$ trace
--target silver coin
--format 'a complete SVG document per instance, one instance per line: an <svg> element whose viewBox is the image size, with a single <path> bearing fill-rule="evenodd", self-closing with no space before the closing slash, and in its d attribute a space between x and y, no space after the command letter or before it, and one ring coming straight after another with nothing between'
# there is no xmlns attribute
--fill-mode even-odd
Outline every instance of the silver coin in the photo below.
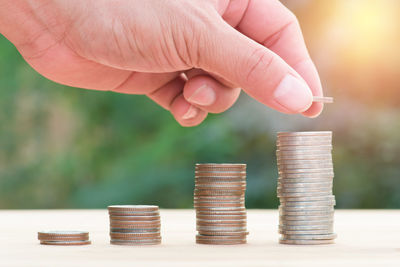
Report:
<svg viewBox="0 0 400 267"><path fill-rule="evenodd" d="M295 150L281 149L278 147L276 151L276 156L279 157L298 156L296 157L305 156L311 156L320 157L324 156L324 157L328 156L332 156L332 148L328 148L310 149L305 150L299 148Z"/></svg>
<svg viewBox="0 0 400 267"><path fill-rule="evenodd" d="M152 212L152 211L147 212L131 211L108 211L109 216L110 215L117 216L159 216L160 214L160 212L156 211Z"/></svg>
<svg viewBox="0 0 400 267"><path fill-rule="evenodd" d="M278 137L283 136L332 136L332 131L300 131L298 132L278 132L277 135Z"/></svg>
<svg viewBox="0 0 400 267"><path fill-rule="evenodd" d="M287 153L287 151L294 151L298 152L305 151L324 151L328 152L328 151L332 152L333 148L331 142L321 142L313 144L309 143L297 144L292 144L288 142L277 142L276 144L276 148L278 151L283 153Z"/></svg>
<svg viewBox="0 0 400 267"><path fill-rule="evenodd" d="M319 230L278 230L279 235L280 234L289 235L310 235L315 234L331 234L334 232L329 229L323 229Z"/></svg>
<svg viewBox="0 0 400 267"><path fill-rule="evenodd" d="M279 218L282 221L314 221L333 220L333 214L328 214L330 215L322 215L318 216L310 215L280 215Z"/></svg>
<svg viewBox="0 0 400 267"><path fill-rule="evenodd" d="M333 177L317 178L278 178L278 182L286 185L293 184L305 184L306 187L308 185L306 184L325 183L333 183L333 178L335 177L331 176Z"/></svg>
<svg viewBox="0 0 400 267"><path fill-rule="evenodd" d="M117 228L111 227L110 230L111 233L155 233L160 232L160 227L150 228L137 229L133 228Z"/></svg>
<svg viewBox="0 0 400 267"><path fill-rule="evenodd" d="M282 199L280 200L286 203L289 202L296 202L293 204L297 204L299 202L313 202L309 204L320 202L328 202L335 201L335 197L334 195L331 195L327 196L323 196L305 197L290 197Z"/></svg>
<svg viewBox="0 0 400 267"><path fill-rule="evenodd" d="M64 241L44 240L40 240L40 244L45 245L60 245L64 246L77 245L90 245L91 243L91 241L89 240L71 241Z"/></svg>
<svg viewBox="0 0 400 267"><path fill-rule="evenodd" d="M325 201L300 201L302 200L296 201L286 201L286 200L281 198L280 201L281 206L286 207L301 207L306 206L304 207L319 206L332 206L336 204L336 202L335 200ZM292 199L292 197L289 197L289 199Z"/></svg>
<svg viewBox="0 0 400 267"><path fill-rule="evenodd" d="M278 187L285 188L332 188L333 184L333 181L322 182L316 183L286 183L285 181L279 180L278 181Z"/></svg>
<svg viewBox="0 0 400 267"><path fill-rule="evenodd" d="M110 211L117 212L115 211L122 212L155 212L159 210L159 207L155 205L110 205L109 207L108 205L108 210Z"/></svg>
<svg viewBox="0 0 400 267"><path fill-rule="evenodd" d="M246 231L246 227L226 227L220 226L222 227L214 226L204 226L196 225L196 230L199 231L205 231L222 232L239 232Z"/></svg>
<svg viewBox="0 0 400 267"><path fill-rule="evenodd" d="M277 161L278 165L283 164L321 164L332 163L332 158L320 159L289 159L285 158L283 159L279 157L278 156Z"/></svg>
<svg viewBox="0 0 400 267"><path fill-rule="evenodd" d="M304 207L298 206L300 207L288 207L282 208L287 212L291 212L308 211L323 211L321 212L330 211L334 212L334 206L322 206L320 207L316 206L312 206Z"/></svg>
<svg viewBox="0 0 400 267"><path fill-rule="evenodd" d="M303 142L301 141L309 142L328 141L332 142L332 137L328 135L329 136L278 136L277 141L278 142L292 141Z"/></svg>
<svg viewBox="0 0 400 267"><path fill-rule="evenodd" d="M304 235L306 234L298 235L282 235L282 239L291 240L320 240L335 239L337 236L337 234L333 233L329 234L318 234Z"/></svg>
<svg viewBox="0 0 400 267"><path fill-rule="evenodd" d="M245 226L247 222L247 220L246 218L242 219L223 219L219 218L213 219L202 219L196 218L196 221L197 225L202 226L210 226L210 227L214 226L218 227L221 226L228 227Z"/></svg>
<svg viewBox="0 0 400 267"><path fill-rule="evenodd" d="M288 140L278 139L276 143L277 143L278 146L307 146L305 145L314 146L319 146L330 145L332 144L331 139L327 138L326 139L312 140Z"/></svg>
<svg viewBox="0 0 400 267"><path fill-rule="evenodd" d="M245 201L244 196L234 196L231 198L209 198L206 196L195 196L194 199L194 201L201 202L209 202L216 203L214 202L221 203L234 203L241 202Z"/></svg>
<svg viewBox="0 0 400 267"><path fill-rule="evenodd" d="M285 209L280 208L279 210L279 214L281 215L298 216L333 216L334 214L334 209L332 208L326 210L318 211L288 211Z"/></svg>
<svg viewBox="0 0 400 267"><path fill-rule="evenodd" d="M318 168L310 169L304 168L290 169L286 169L283 171L278 170L278 173L281 174L289 174L306 173L310 174L315 173L333 173L333 168L331 167L327 168Z"/></svg>
<svg viewBox="0 0 400 267"><path fill-rule="evenodd" d="M333 161L331 153L325 153L327 154L316 155L312 154L310 155L306 154L300 155L294 155L288 154L290 155L285 154L277 155L277 161L279 162L287 160L300 161L304 161L311 160L309 161L328 160Z"/></svg>
<svg viewBox="0 0 400 267"><path fill-rule="evenodd" d="M278 170L281 171L291 170L306 169L310 170L311 169L331 168L333 168L333 164L332 163L329 163L325 164L278 164Z"/></svg>
<svg viewBox="0 0 400 267"><path fill-rule="evenodd" d="M282 187L278 186L277 188L277 192L280 193L309 193L316 192L327 193L331 194L332 190L332 187Z"/></svg>
<svg viewBox="0 0 400 267"><path fill-rule="evenodd" d="M317 220L309 221L297 221L293 220L289 221L290 220L280 221L281 226L282 225L289 226L311 226L309 225L315 226L324 225L333 224L333 219L329 220L325 220L315 221Z"/></svg>
<svg viewBox="0 0 400 267"><path fill-rule="evenodd" d="M333 161L330 159L320 160L322 159L306 160L302 160L284 159L277 159L277 164L278 166L297 165L302 165L306 166L311 165L325 165L332 164Z"/></svg>
<svg viewBox="0 0 400 267"><path fill-rule="evenodd" d="M293 231L305 231L324 230L328 230L332 232L333 232L333 222L329 223L327 223L320 225L286 225L282 224L278 226L279 230L288 231L286 230Z"/></svg>
<svg viewBox="0 0 400 267"><path fill-rule="evenodd" d="M331 171L314 173L295 173L281 172L279 176L280 179L320 179L333 178L334 176L334 174L332 170Z"/></svg>
<svg viewBox="0 0 400 267"><path fill-rule="evenodd" d="M283 192L278 192L277 195L280 198L286 198L301 197L305 197L322 196L326 196L331 194L333 192L305 192L301 193L297 192L296 193L290 192L291 193Z"/></svg>
<svg viewBox="0 0 400 267"><path fill-rule="evenodd" d="M208 231L198 231L199 236L200 235L207 236L239 236L239 237L244 235L248 235L250 233L247 231L242 231L228 232Z"/></svg>
<svg viewBox="0 0 400 267"><path fill-rule="evenodd" d="M161 240L153 240L136 242L128 241L114 240L112 240L111 239L110 244L115 245L133 246L150 245L156 245L161 244Z"/></svg>
<svg viewBox="0 0 400 267"><path fill-rule="evenodd" d="M336 243L334 241L334 239L320 240L291 240L281 239L280 238L279 243L283 244L298 245L323 245Z"/></svg>

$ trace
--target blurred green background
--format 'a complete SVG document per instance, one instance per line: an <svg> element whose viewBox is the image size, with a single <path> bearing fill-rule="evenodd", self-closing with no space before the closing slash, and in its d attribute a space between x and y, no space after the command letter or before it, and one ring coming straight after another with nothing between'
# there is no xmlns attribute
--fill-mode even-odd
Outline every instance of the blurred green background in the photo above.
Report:
<svg viewBox="0 0 400 267"><path fill-rule="evenodd" d="M333 130L335 177L334 189L338 208L400 208L400 62L400 1L370 1L325 1L292 0L283 2L298 16L310 52L319 70L326 95L335 97L335 104L327 105L321 117L314 119L280 114L260 104L243 94L233 108L223 114L209 116L202 125L192 128L182 128L175 122L170 114L143 96L132 96L106 92L98 92L72 88L56 84L42 77L27 65L12 44L0 35L0 208L102 208L110 204L157 204L164 208L191 208L194 183L194 163L199 162L235 162L248 164L248 184L246 203L247 208L277 208L276 192L277 172L275 156L276 131Z"/></svg>

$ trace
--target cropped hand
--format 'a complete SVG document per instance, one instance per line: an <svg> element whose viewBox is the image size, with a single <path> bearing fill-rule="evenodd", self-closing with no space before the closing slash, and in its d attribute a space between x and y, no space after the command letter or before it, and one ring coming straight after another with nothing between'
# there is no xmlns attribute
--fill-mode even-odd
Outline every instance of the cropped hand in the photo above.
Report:
<svg viewBox="0 0 400 267"><path fill-rule="evenodd" d="M322 96L322 89L317 71L308 54L299 25L295 16L277 0L84 0L0 0L0 32L13 43L27 62L42 75L56 82L75 87L133 94L144 94L172 113L176 120L183 126L194 126L202 122L209 113L220 113L232 106L239 96L241 89L261 103L284 113L300 113L310 117L317 116L322 110L322 103L312 103L312 95Z"/></svg>

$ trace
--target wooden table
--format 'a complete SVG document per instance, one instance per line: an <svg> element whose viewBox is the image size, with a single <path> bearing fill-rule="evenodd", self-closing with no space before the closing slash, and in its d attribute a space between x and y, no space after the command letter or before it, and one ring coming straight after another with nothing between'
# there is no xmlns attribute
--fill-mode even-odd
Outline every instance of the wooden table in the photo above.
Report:
<svg viewBox="0 0 400 267"><path fill-rule="evenodd" d="M277 242L279 236L277 232L278 216L277 210L248 210L248 228L250 232L247 245L221 246L201 245L195 244L195 214L193 210L161 210L163 245L139 247L110 246L108 232L109 224L107 210L2 210L0 214L0 266L42 266L108 266L236 266L338 266L342 267L353 266L400 266L400 211L388 210L337 210L335 216L335 230L339 236L335 245L305 246L282 245ZM94 244L87 246L63 247L38 245L37 230L90 230L90 238Z"/></svg>

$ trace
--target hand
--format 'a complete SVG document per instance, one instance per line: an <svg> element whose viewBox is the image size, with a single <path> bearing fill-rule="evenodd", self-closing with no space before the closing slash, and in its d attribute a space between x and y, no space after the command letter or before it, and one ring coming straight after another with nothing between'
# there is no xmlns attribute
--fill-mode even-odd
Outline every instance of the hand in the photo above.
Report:
<svg viewBox="0 0 400 267"><path fill-rule="evenodd" d="M248 94L264 104L284 113L302 113L306 116L315 117L322 111L322 103L312 103L312 95L321 96L322 90L317 71L309 56L297 21L294 15L277 0L84 0L0 0L0 19L0 30L17 48L28 63L42 75L58 83L81 88L112 91L131 94L144 94L172 113L176 120L183 126L193 126L202 122L209 112L218 113L227 110L237 99L241 88Z"/></svg>

